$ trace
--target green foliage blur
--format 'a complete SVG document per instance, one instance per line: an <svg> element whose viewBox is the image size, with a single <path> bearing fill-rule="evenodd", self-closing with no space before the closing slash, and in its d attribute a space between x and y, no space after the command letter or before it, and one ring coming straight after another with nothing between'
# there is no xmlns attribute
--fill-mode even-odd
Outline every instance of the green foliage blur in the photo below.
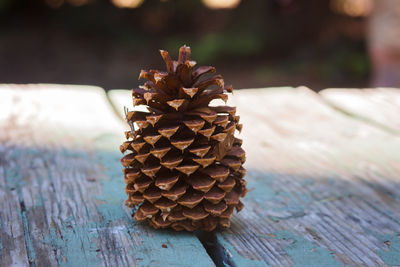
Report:
<svg viewBox="0 0 400 267"><path fill-rule="evenodd" d="M144 0L143 4L133 9L117 8L110 0L4 0L0 0L0 56L0 80L7 82L45 82L97 84L109 88L138 86L136 78L141 68L163 68L157 51L161 48L168 50L175 57L179 46L186 44L192 47L193 57L199 64L212 64L238 88L290 85L308 85L316 90L331 86L364 86L367 82L370 69L365 47L364 19L341 16L333 13L329 7L329 0L242 0L237 8L222 10L208 9L201 0ZM59 7L49 5L55 1L62 1Z"/></svg>

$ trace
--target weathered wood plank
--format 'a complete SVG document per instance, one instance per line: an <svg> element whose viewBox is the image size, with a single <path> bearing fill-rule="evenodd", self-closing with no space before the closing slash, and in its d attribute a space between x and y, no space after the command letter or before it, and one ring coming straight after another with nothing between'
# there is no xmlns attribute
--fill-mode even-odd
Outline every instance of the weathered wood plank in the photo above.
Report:
<svg viewBox="0 0 400 267"><path fill-rule="evenodd" d="M198 240L193 234L164 231L154 231L145 226L136 224L131 217L131 211L124 206L125 194L120 162L119 145L122 139L124 126L112 111L104 92L101 88L81 86L41 85L1 85L0 90L0 105L2 109L0 116L0 149L1 153L0 172L1 200L8 199L1 203L1 258L6 266L15 263L25 265L28 260L35 266L191 266L195 261L202 266L215 266ZM11 230L17 239L8 242L7 236ZM163 248L161 244L166 244L169 248Z"/></svg>
<svg viewBox="0 0 400 267"><path fill-rule="evenodd" d="M400 121L399 117L400 111L400 89L390 88L360 89L353 89L349 90L336 88L321 90L320 94L327 102L327 103L340 110L365 121L372 123L388 131L393 132L400 133Z"/></svg>
<svg viewBox="0 0 400 267"><path fill-rule="evenodd" d="M19 186L20 181L20 177L14 176L14 173L4 168L5 160L3 146L0 149L0 264L6 266L25 266L29 265L29 260L32 255L31 253L28 254L27 249L30 245L30 239L25 239L24 231L26 230L26 213L20 209L20 191L16 190ZM1 133L4 129L0 129Z"/></svg>
<svg viewBox="0 0 400 267"><path fill-rule="evenodd" d="M348 117L328 107L316 94L305 88L282 88L278 89L261 89L237 91L231 100L238 108L244 127L242 136L247 154L248 183L250 191L244 201L246 207L242 212L234 216L231 230L216 233L216 243L213 248L221 252L215 259L222 264L241 266L341 266L376 266L399 265L400 191L398 176L400 172L400 141L399 137ZM129 97L129 92L111 92L109 95L120 111Z"/></svg>
<svg viewBox="0 0 400 267"><path fill-rule="evenodd" d="M302 263L308 265L317 264L333 265L339 261L344 264L356 266L362 264L370 266L386 264L378 252L389 248L371 233L383 234L390 233L395 237L399 229L400 213L397 197L400 193L397 180L400 158L400 142L399 138L357 121L347 118L324 105L317 95L306 89L300 88L293 90L273 90L238 92L234 98L245 125L257 125L253 127L247 126L244 131L244 144L248 152L249 186L255 189L249 193L247 203L249 208L235 218L241 218L229 234L220 235L220 239L238 243L237 234L252 235L256 233L273 234L271 239L254 238L253 242L266 245L281 239L280 246L293 264ZM280 253L269 255L258 253L253 249L254 257L274 265L284 260ZM305 246L304 241L311 246L323 248L325 251L301 253L301 249ZM285 237L295 244L289 246L282 241ZM289 235L282 235L280 231L290 231ZM334 253L335 258L328 258L329 253ZM279 244L273 248L279 252ZM254 218L249 225L248 217ZM299 242L304 245L296 247ZM248 230L243 230L246 224ZM259 220L265 216L266 220Z"/></svg>

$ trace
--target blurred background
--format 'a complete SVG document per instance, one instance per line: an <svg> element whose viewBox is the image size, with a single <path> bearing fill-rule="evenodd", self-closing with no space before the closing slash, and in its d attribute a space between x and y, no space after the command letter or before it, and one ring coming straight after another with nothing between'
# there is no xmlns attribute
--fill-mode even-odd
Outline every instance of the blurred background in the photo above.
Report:
<svg viewBox="0 0 400 267"><path fill-rule="evenodd" d="M135 87L139 85L138 76L141 68L163 68L163 62L158 52L162 47L175 56L183 43L192 47L192 58L201 64L214 65L228 83L240 88L305 85L316 91L329 87L399 86L400 53L396 54L396 37L392 30L399 31L400 23L396 21L396 16L400 16L400 1L395 0L189 0L0 0L0 83L57 83L98 85L106 89Z"/></svg>

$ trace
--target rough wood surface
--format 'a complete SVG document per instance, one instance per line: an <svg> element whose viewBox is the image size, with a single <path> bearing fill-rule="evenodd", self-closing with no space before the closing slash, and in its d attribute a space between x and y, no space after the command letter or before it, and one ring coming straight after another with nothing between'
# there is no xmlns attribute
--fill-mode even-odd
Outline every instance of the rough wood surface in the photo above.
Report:
<svg viewBox="0 0 400 267"><path fill-rule="evenodd" d="M374 124L383 129L400 134L400 121L399 117L400 111L400 89L394 88L355 89L348 90L348 89L331 88L320 91L320 94L328 103L337 109L370 123Z"/></svg>
<svg viewBox="0 0 400 267"><path fill-rule="evenodd" d="M192 266L195 261L197 266L215 266L197 238L192 234L167 231L154 231L148 227L136 224L131 217L131 211L124 206L125 194L120 162L119 145L122 139L124 126L112 110L104 92L101 88L81 86L41 85L0 85L0 266Z"/></svg>
<svg viewBox="0 0 400 267"><path fill-rule="evenodd" d="M222 265L237 266L387 266L400 265L400 186L399 182L400 164L400 138L396 135L337 111L329 106L316 94L305 88L278 88L235 91L231 102L238 107L238 112L244 125L242 136L247 154L248 184L250 191L245 199L245 209L234 216L231 230L216 233L214 238L208 238L210 249L214 251L214 260ZM129 92L112 92L108 95L119 111L130 103Z"/></svg>
<svg viewBox="0 0 400 267"><path fill-rule="evenodd" d="M397 91L391 91L391 96L376 96L372 99L388 99L371 105L361 93L355 97L354 103L368 103L364 109L341 112L331 107L316 94L305 88L278 88L236 91L231 101L237 106L244 126L242 136L248 159L246 164L250 191L244 201L247 208L234 216L231 229L207 237L205 245L216 263L221 266L400 266L400 138L398 134ZM51 85L1 85L0 93L0 266L136 266L213 266L214 264L197 238L191 234L166 231L155 231L130 219L131 211L123 206L124 197L118 146L122 138L124 125L111 108L101 88ZM123 106L131 107L130 91L111 91L108 96L114 104L115 110L122 118Z"/></svg>
<svg viewBox="0 0 400 267"><path fill-rule="evenodd" d="M249 187L254 189L248 195L246 202L247 208L235 217L234 227L229 231L218 235L218 240L232 255L232 261L240 262L244 259L250 258L257 262L266 262L273 266L279 265L334 266L344 265L355 266L376 266L400 264L398 252L399 246L400 215L398 174L400 170L400 139L393 135L339 113L325 105L316 94L305 88L286 89L238 92L234 100L245 126L243 133L244 143L248 153Z"/></svg>

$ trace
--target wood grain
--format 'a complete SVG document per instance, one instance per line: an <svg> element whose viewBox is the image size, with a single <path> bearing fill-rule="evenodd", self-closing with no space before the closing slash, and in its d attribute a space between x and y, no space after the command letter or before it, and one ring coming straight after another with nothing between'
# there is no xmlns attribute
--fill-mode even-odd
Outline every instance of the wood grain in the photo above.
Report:
<svg viewBox="0 0 400 267"><path fill-rule="evenodd" d="M338 109L350 115L378 126L385 130L400 134L400 121L399 117L400 111L400 89L394 88L355 89L348 90L337 88L329 88L319 92L323 99L327 101L327 103Z"/></svg>
<svg viewBox="0 0 400 267"><path fill-rule="evenodd" d="M112 110L102 88L81 86L43 85L0 85L0 92L0 178L0 260L1 266L90 266L191 266L195 261L201 266L215 266L197 238L193 234L164 231L154 231L144 226L136 224L131 217L131 211L124 206L125 195L123 178L119 161L120 157L119 147L125 127Z"/></svg>
<svg viewBox="0 0 400 267"><path fill-rule="evenodd" d="M392 250L378 238L388 234L397 239L400 211L398 203L400 192L397 175L399 171L400 153L400 141L398 137L343 115L325 105L316 94L306 88L288 89L238 92L233 99L245 126L243 134L245 148L248 154L249 184L254 190L249 192L246 203L248 208L235 218L236 222L230 232L218 235L221 244L239 248L238 253L245 251L249 257L275 265L297 264L318 265L382 266L391 262L379 254L387 250L395 255L397 247ZM236 236L249 236L254 237L244 243Z"/></svg>
<svg viewBox="0 0 400 267"><path fill-rule="evenodd" d="M316 94L306 88L276 88L235 91L230 103L238 106L238 112L244 125L242 136L247 153L248 185L250 191L244 200L245 209L234 216L230 230L216 233L210 248L215 252L214 260L222 265L233 266L384 266L400 265L400 187L398 175L400 171L400 141L399 136L332 109ZM121 110L130 92L112 92L108 93L117 108Z"/></svg>

